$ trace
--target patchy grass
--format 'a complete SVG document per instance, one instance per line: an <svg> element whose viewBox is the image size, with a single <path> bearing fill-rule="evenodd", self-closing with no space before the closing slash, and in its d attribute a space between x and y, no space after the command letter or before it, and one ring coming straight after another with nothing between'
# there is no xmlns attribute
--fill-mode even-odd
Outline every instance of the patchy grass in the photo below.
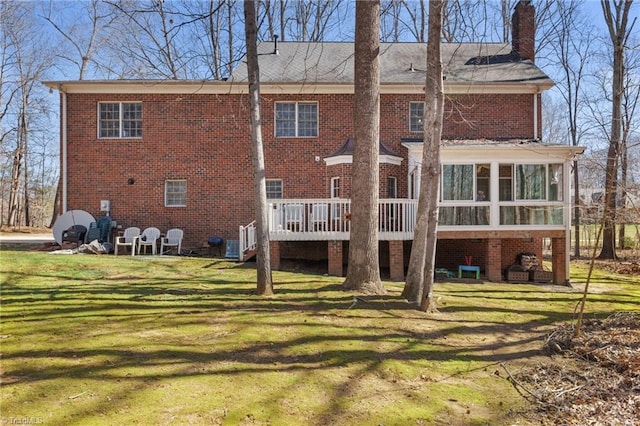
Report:
<svg viewBox="0 0 640 426"><path fill-rule="evenodd" d="M578 288L538 285L482 283L436 283L440 314L426 315L399 299L402 283L385 283L389 295L361 298L354 304L354 295L340 290L341 278L296 273L274 272L276 296L268 298L254 296L255 270L214 258L70 255L0 250L2 295L0 343L2 350L0 407L3 419L40 419L46 424L85 425L139 424L376 425L383 424L466 425L537 424L527 419L528 407L501 372L500 362L515 373L540 359L544 333L573 318L573 311L581 296ZM640 297L640 278L607 274L596 276L586 315L603 316L613 312L637 310ZM572 281L583 282L587 272L580 267Z"/></svg>

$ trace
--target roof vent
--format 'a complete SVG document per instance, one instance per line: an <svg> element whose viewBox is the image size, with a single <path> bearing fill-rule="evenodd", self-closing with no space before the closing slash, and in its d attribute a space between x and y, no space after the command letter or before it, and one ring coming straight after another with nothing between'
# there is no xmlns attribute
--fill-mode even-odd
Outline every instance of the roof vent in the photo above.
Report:
<svg viewBox="0 0 640 426"><path fill-rule="evenodd" d="M273 35L274 41L274 52L272 52L276 55L279 55L278 40L278 35Z"/></svg>

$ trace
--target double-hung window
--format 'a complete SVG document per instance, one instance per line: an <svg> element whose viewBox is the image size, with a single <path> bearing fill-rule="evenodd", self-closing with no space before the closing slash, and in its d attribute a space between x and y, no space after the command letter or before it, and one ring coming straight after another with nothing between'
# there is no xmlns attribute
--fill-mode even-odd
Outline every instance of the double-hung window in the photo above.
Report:
<svg viewBox="0 0 640 426"><path fill-rule="evenodd" d="M186 207L186 202L187 180L165 180L165 207Z"/></svg>
<svg viewBox="0 0 640 426"><path fill-rule="evenodd" d="M333 198L340 198L340 177L333 177L331 178L330 197Z"/></svg>
<svg viewBox="0 0 640 426"><path fill-rule="evenodd" d="M423 132L424 108L424 102L411 102L409 107L410 127L410 132Z"/></svg>
<svg viewBox="0 0 640 426"><path fill-rule="evenodd" d="M314 102L279 102L275 104L275 137L318 137L318 105Z"/></svg>
<svg viewBox="0 0 640 426"><path fill-rule="evenodd" d="M99 115L99 125L98 134L100 138L142 138L142 103L138 102L116 102L114 103L98 103Z"/></svg>
<svg viewBox="0 0 640 426"><path fill-rule="evenodd" d="M282 180L278 179L266 179L266 195L267 199L283 199L283 187Z"/></svg>

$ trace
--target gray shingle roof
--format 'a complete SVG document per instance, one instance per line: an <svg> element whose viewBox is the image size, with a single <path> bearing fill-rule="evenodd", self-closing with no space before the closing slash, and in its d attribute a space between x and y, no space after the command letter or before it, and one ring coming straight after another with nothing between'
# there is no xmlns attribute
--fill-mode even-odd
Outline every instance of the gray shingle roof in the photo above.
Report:
<svg viewBox="0 0 640 426"><path fill-rule="evenodd" d="M351 84L353 80L353 70L354 44L349 42L278 42L278 54L274 53L276 45L272 42L261 42L258 47L261 83L290 83ZM466 44L443 44L441 49L442 55L445 84L519 84L517 83L553 85L548 76L529 60L523 60L511 52L511 44L464 43ZM381 84L424 84L426 63L426 43L381 43ZM246 64L242 63L233 73L230 80L238 82L247 80Z"/></svg>

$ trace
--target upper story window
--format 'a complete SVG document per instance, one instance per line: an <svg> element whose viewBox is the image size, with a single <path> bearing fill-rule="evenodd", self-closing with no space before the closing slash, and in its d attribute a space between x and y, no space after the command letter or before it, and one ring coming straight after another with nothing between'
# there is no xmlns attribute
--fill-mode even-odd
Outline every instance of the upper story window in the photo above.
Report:
<svg viewBox="0 0 640 426"><path fill-rule="evenodd" d="M318 137L318 105L314 102L279 102L275 104L275 137Z"/></svg>
<svg viewBox="0 0 640 426"><path fill-rule="evenodd" d="M165 180L165 207L186 207L186 202L187 180Z"/></svg>
<svg viewBox="0 0 640 426"><path fill-rule="evenodd" d="M411 102L409 110L410 122L410 132L423 132L424 107L424 102Z"/></svg>
<svg viewBox="0 0 640 426"><path fill-rule="evenodd" d="M282 180L278 179L266 179L266 193L267 199L283 199L283 189Z"/></svg>
<svg viewBox="0 0 640 426"><path fill-rule="evenodd" d="M99 113L99 125L98 134L100 138L142 138L142 103L138 102L133 102L127 103L125 102L117 103L98 103Z"/></svg>

